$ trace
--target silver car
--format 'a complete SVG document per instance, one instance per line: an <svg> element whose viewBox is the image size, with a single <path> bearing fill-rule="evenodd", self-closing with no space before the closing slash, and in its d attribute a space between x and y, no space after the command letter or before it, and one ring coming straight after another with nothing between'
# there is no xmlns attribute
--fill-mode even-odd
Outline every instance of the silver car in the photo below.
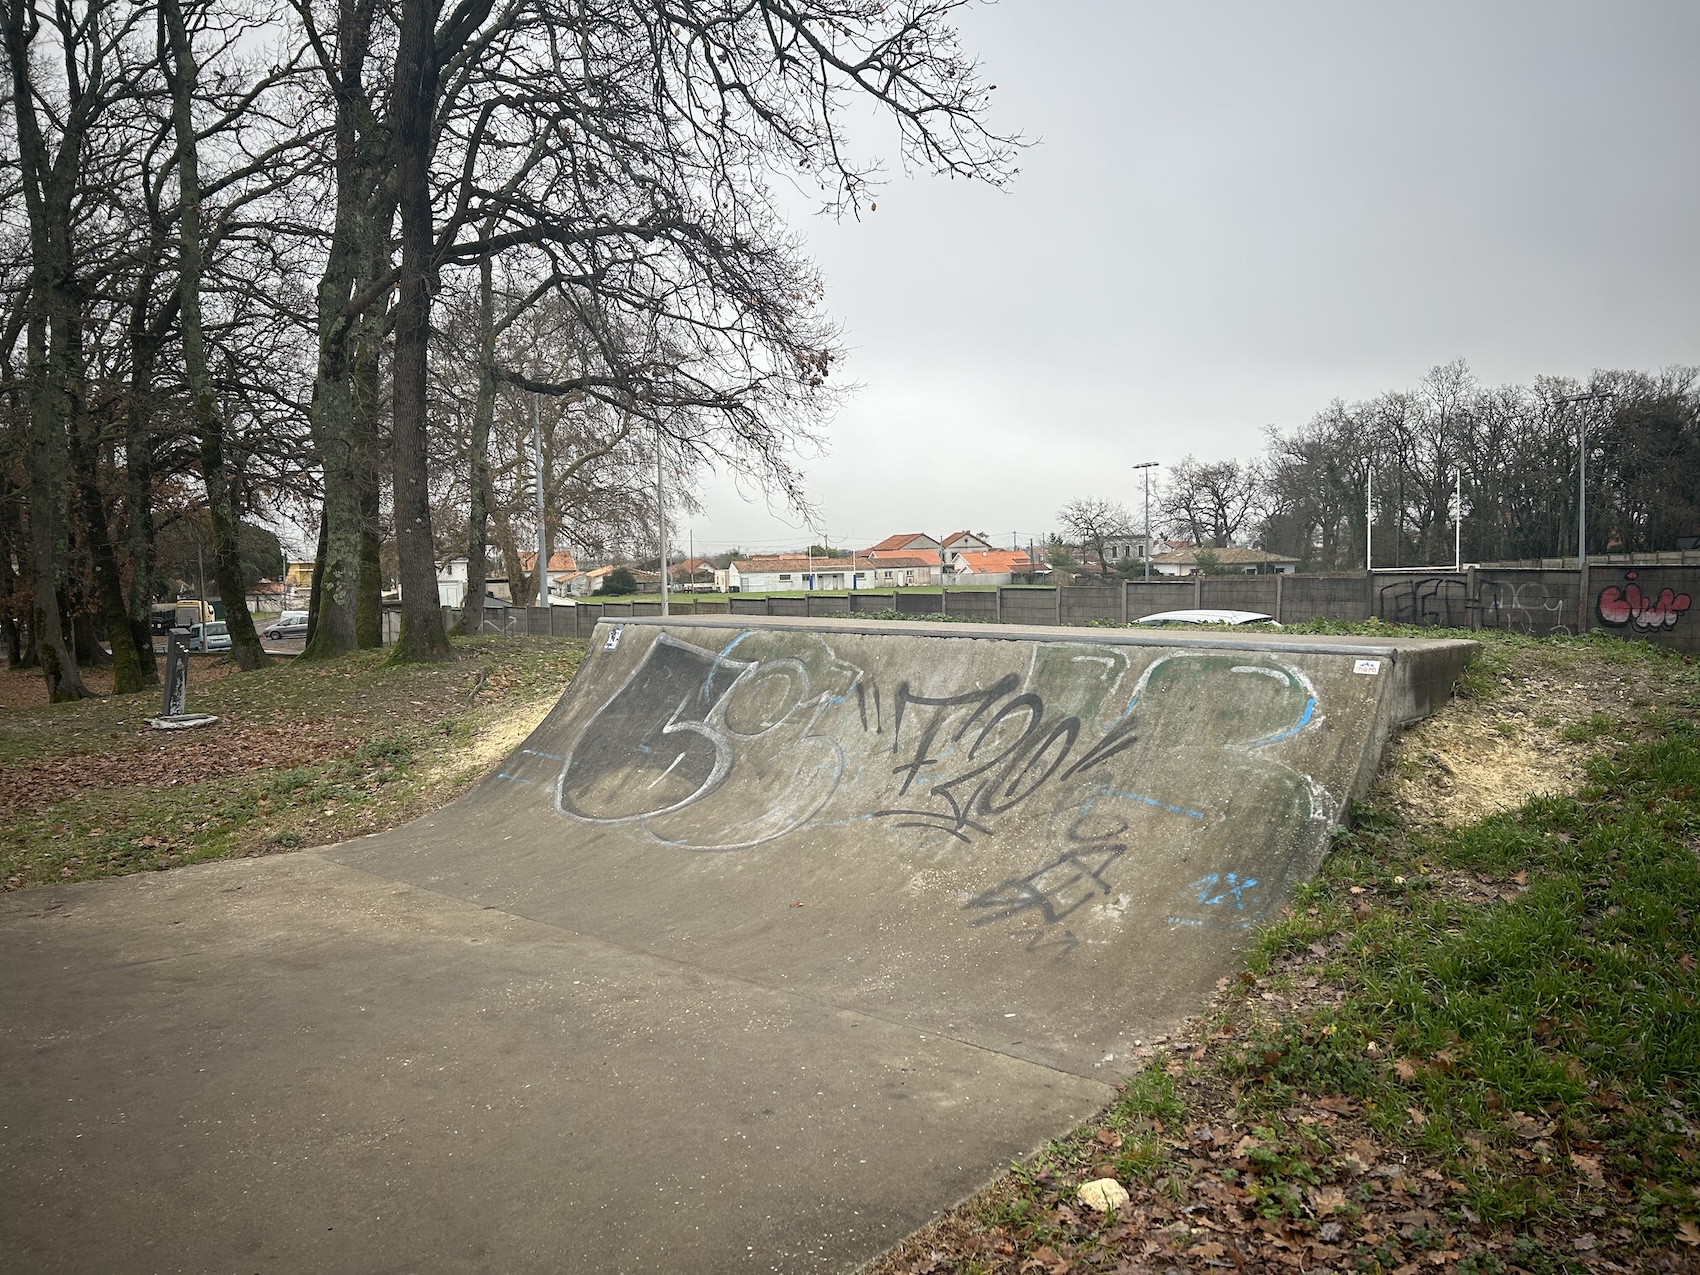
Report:
<svg viewBox="0 0 1700 1275"><path fill-rule="evenodd" d="M202 652L225 651L232 649L232 641L225 622L211 622L213 623L191 625L188 631L188 651L193 652Z"/></svg>
<svg viewBox="0 0 1700 1275"><path fill-rule="evenodd" d="M306 638L308 629L308 621L306 616L285 616L264 629L264 635L268 640L275 641L285 639Z"/></svg>

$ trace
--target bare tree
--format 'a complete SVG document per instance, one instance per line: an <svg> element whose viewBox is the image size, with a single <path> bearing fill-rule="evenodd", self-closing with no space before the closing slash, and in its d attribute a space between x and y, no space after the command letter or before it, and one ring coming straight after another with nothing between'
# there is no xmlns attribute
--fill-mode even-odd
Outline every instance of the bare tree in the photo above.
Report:
<svg viewBox="0 0 1700 1275"><path fill-rule="evenodd" d="M1110 542L1127 538L1134 533L1134 520L1128 510L1119 502L1095 498L1087 498L1069 502L1058 514L1058 522L1066 536L1087 554L1096 557L1102 577L1107 578L1111 572L1106 550Z"/></svg>
<svg viewBox="0 0 1700 1275"><path fill-rule="evenodd" d="M1226 549L1253 518L1262 490L1262 467L1255 462L1245 465L1234 459L1204 464L1190 456L1170 469L1163 482L1162 508L1164 521L1189 535L1195 545Z"/></svg>

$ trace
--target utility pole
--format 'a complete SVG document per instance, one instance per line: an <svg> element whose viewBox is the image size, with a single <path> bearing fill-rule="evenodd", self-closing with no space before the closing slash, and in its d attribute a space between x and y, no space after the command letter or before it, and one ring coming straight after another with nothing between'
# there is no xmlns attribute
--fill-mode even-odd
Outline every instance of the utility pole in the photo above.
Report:
<svg viewBox="0 0 1700 1275"><path fill-rule="evenodd" d="M1456 471L1455 478L1454 520L1455 524L1455 561L1454 568L1455 572L1461 571L1461 519L1462 515L1461 488L1462 473L1461 468Z"/></svg>
<svg viewBox="0 0 1700 1275"><path fill-rule="evenodd" d="M665 512L663 488L663 435L658 424L656 431L656 444L657 448L656 471L657 529L659 552L661 617L668 617L670 613L669 607Z"/></svg>
<svg viewBox="0 0 1700 1275"><path fill-rule="evenodd" d="M535 472L535 496L537 527L537 606L548 606L548 559L549 553L546 517L543 453L541 440L540 395L534 391L531 397L531 418L532 422ZM535 380L540 374L537 357L534 352L532 372Z"/></svg>
<svg viewBox="0 0 1700 1275"><path fill-rule="evenodd" d="M1373 571L1372 539L1373 535L1373 466L1366 468L1366 574Z"/></svg>
<svg viewBox="0 0 1700 1275"><path fill-rule="evenodd" d="M1158 466L1160 462L1146 462L1132 466L1135 470L1143 471L1144 489L1144 579L1150 581L1151 549L1149 494L1149 485L1150 469Z"/></svg>
<svg viewBox="0 0 1700 1275"><path fill-rule="evenodd" d="M1578 569L1585 569L1587 564L1586 460L1587 456L1586 433L1587 414L1585 410L1578 416L1579 485L1578 542ZM1592 391L1585 393L1560 397L1556 401L1561 407L1571 404L1608 400L1615 397L1615 391Z"/></svg>

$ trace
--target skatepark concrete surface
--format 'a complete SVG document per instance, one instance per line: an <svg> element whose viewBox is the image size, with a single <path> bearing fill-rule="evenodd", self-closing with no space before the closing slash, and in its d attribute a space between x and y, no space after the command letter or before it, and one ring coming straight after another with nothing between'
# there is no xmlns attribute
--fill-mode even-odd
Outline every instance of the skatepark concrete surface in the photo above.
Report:
<svg viewBox="0 0 1700 1275"><path fill-rule="evenodd" d="M1136 1042L1198 1009L1260 921L1321 861L1330 828L1372 779L1392 731L1443 702L1474 643L723 617L603 622L575 682L527 742L462 800L404 827L326 849L6 895L0 916L0 1270L40 1272L824 1272L853 1270L1110 1100Z"/></svg>

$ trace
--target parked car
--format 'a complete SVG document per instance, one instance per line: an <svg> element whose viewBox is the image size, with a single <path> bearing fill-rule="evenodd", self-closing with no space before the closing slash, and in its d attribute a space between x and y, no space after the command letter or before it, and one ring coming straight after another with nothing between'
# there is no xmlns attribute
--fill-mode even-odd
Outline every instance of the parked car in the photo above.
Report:
<svg viewBox="0 0 1700 1275"><path fill-rule="evenodd" d="M305 638L308 630L308 620L305 614L298 615L287 613L264 630L264 635L268 640L275 641L288 638Z"/></svg>
<svg viewBox="0 0 1700 1275"><path fill-rule="evenodd" d="M1210 624L1237 625L1254 624L1268 624L1274 627L1280 627L1272 615L1241 610L1207 609L1187 609L1156 613L1139 618L1135 623L1156 626L1171 624L1193 625Z"/></svg>
<svg viewBox="0 0 1700 1275"><path fill-rule="evenodd" d="M233 647L226 623L222 622L191 625L188 631L188 651L196 652L228 651Z"/></svg>

